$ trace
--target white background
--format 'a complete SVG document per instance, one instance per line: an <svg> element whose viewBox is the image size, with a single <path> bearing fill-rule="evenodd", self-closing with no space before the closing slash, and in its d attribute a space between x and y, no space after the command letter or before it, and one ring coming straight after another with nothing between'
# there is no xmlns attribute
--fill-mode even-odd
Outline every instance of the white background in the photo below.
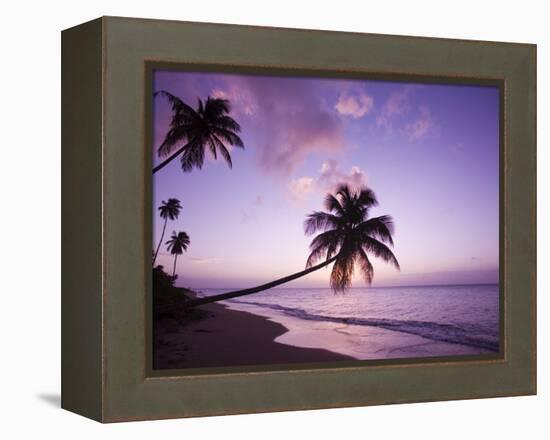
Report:
<svg viewBox="0 0 550 440"><path fill-rule="evenodd" d="M356 1L307 2L295 0L266 2L246 0L166 1L112 1L95 0L86 2L20 1L2 3L0 88L1 164L0 175L2 196L1 235L2 301L0 311L0 372L1 438L120 438L163 438L183 436L188 439L231 438L294 439L302 436L340 440L346 438L460 439L489 437L503 439L548 437L550 408L548 370L548 320L540 317L549 304L545 295L550 283L548 273L549 215L548 192L550 161L548 149L544 148L548 136L549 100L548 84L550 48L548 17L543 1L484 2L480 1ZM102 15L115 15L366 32L538 43L539 205L538 229L539 245L539 396L300 412L102 425L59 409L60 365L60 30Z"/></svg>

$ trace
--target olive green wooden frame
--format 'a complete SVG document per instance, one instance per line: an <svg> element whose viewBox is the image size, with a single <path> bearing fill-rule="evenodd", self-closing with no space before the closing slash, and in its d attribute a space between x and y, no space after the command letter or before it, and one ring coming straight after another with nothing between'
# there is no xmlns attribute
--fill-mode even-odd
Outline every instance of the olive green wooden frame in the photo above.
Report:
<svg viewBox="0 0 550 440"><path fill-rule="evenodd" d="M211 24L104 17L62 32L62 407L99 421L107 422L412 402L536 394L536 46L532 45ZM150 158L147 139L146 80L148 69L159 63L263 70L307 72L316 76L375 76L408 79L447 78L452 82L496 82L502 85L501 228L501 270L504 352L498 358L449 359L430 362L356 363L352 366L316 365L271 369L210 371L205 374L185 374L184 370L156 377L149 368L150 282Z"/></svg>

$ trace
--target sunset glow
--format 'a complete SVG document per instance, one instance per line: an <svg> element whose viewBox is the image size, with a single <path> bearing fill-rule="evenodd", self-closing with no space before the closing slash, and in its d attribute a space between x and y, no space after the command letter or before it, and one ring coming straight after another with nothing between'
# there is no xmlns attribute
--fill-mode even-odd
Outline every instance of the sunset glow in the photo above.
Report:
<svg viewBox="0 0 550 440"><path fill-rule="evenodd" d="M158 243L164 224L156 209L164 199L178 198L182 206L180 217L168 224L167 235L179 230L188 232L191 240L188 250L178 259L177 285L193 288L238 288L251 286L304 269L311 239L304 234L303 224L307 214L323 208L324 196L342 182L353 186L366 185L375 192L380 203L370 215L391 215L395 221L394 252L401 266L401 271L376 259L372 260L375 270L373 286L498 283L499 261L499 90L495 87L403 83L379 81L321 79L165 71L155 71L153 89L169 91L192 106L209 96L228 98L232 106L231 115L239 121L245 149L231 149L232 170L221 160L208 157L202 169L183 173L177 159L153 177L153 243ZM156 153L166 133L171 114L170 103L158 96L154 100L154 164L161 162ZM291 283L286 287L328 287L330 270L321 269ZM163 246L156 263L171 269L174 259ZM358 274L354 280L354 287L365 287Z"/></svg>

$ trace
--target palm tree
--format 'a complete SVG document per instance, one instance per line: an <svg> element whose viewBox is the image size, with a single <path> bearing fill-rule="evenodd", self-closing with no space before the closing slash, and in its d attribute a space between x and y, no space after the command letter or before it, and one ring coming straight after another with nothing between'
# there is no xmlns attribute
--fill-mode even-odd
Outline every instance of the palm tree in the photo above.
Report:
<svg viewBox="0 0 550 440"><path fill-rule="evenodd" d="M236 134L240 132L240 126L229 114L231 110L230 102L225 99L208 97L205 103L198 98L198 106L196 110L185 103L179 98L166 91L160 91L154 94L166 97L172 106L172 118L170 124L170 128L158 150L159 157L168 157L153 169L153 174L160 170L177 157L181 155L180 159L183 172L189 172L195 167L202 168L204 161L205 151L208 147L215 160L219 152L231 169L232 161L226 145L244 148L243 140ZM182 145L175 151L178 145Z"/></svg>
<svg viewBox="0 0 550 440"><path fill-rule="evenodd" d="M335 194L327 194L325 201L325 207L328 212L314 212L308 216L304 224L305 234L310 235L321 231L310 243L310 254L307 260L305 270L259 286L198 299L187 302L188 307L234 298L259 292L274 287L301 277L328 265L334 263L330 278L330 285L334 292L342 292L351 286L355 266L358 265L367 285L371 285L375 273L369 258L369 253L400 269L398 261L388 246L393 246L393 219L387 215L369 218L369 209L379 204L373 191L365 187L354 191L347 185L340 185Z"/></svg>
<svg viewBox="0 0 550 440"><path fill-rule="evenodd" d="M172 255L174 255L174 260L173 273L172 277L175 279L176 275L175 274L178 254L179 255L183 254L183 251L186 251L190 243L190 238L186 232L180 232L176 233L175 230L172 235L170 240L165 243L168 245L167 250L171 252Z"/></svg>
<svg viewBox="0 0 550 440"><path fill-rule="evenodd" d="M164 219L164 223L162 233L155 253L153 259L153 266L156 260L163 240L168 219L173 220L177 219L182 208L179 200L174 198L169 198L168 201L162 201L162 205L157 208L160 212L160 217Z"/></svg>

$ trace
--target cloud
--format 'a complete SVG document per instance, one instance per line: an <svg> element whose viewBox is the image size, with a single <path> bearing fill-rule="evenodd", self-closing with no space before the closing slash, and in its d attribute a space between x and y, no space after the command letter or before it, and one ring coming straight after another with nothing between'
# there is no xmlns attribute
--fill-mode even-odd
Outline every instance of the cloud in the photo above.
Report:
<svg viewBox="0 0 550 440"><path fill-rule="evenodd" d="M218 88L214 88L211 93L211 96L215 98L220 98L229 100L235 112L245 116L254 116L257 111L257 108L255 104L255 99L247 89L240 88L235 84L229 84L228 88L225 90Z"/></svg>
<svg viewBox="0 0 550 440"><path fill-rule="evenodd" d="M409 96L414 86L405 86L392 93L384 104L379 114L376 119L376 122L379 127L385 127L389 132L393 131L393 120L396 116L401 115L409 111L410 107L409 100Z"/></svg>
<svg viewBox="0 0 550 440"><path fill-rule="evenodd" d="M377 125L386 129L391 135L395 130L395 125L400 124L401 127L399 131L405 135L411 142L416 142L424 138L433 131L435 124L430 109L424 105L412 106L411 101L412 93L421 86L417 85L406 85L391 94L383 106L376 119Z"/></svg>
<svg viewBox="0 0 550 440"><path fill-rule="evenodd" d="M367 178L366 173L361 170L358 166L352 166L349 172L345 172L341 170L337 160L327 160L322 165L319 176L315 177L301 177L290 182L289 188L292 199L296 201L303 201L307 196L315 191L324 192L333 192L340 184L347 184L354 188L356 188L367 185Z"/></svg>
<svg viewBox="0 0 550 440"><path fill-rule="evenodd" d="M292 199L296 201L301 201L310 193L314 191L316 184L313 178L309 177L302 177L297 179L290 182L288 187L291 195Z"/></svg>
<svg viewBox="0 0 550 440"><path fill-rule="evenodd" d="M305 160L309 154L323 152L337 152L345 147L342 122L333 108L328 107L324 101L323 89L317 82L302 78L278 78L275 82L272 78L261 76L228 76L219 78L224 85L218 85L210 91L212 95L229 99L233 105L234 114L243 127L243 133L247 133L250 144L258 151L260 164L265 171L288 175Z"/></svg>
<svg viewBox="0 0 550 440"><path fill-rule="evenodd" d="M424 106L419 106L419 116L412 122L406 125L404 130L409 139L414 142L418 141L427 136L432 130L434 126L433 118L432 118L430 110Z"/></svg>
<svg viewBox="0 0 550 440"><path fill-rule="evenodd" d="M228 92L217 88L214 88L212 91L211 95L213 98L220 99L229 99L230 95Z"/></svg>
<svg viewBox="0 0 550 440"><path fill-rule="evenodd" d="M341 170L337 161L333 160L327 160L322 164L321 173L317 181L317 183L322 190L331 191L341 184L347 184L354 188L367 185L367 175L357 166L352 166L348 174Z"/></svg>
<svg viewBox="0 0 550 440"><path fill-rule="evenodd" d="M362 93L355 95L341 94L335 106L336 111L342 115L346 116L350 116L355 119L360 118L370 112L374 105L374 99L366 93Z"/></svg>
<svg viewBox="0 0 550 440"><path fill-rule="evenodd" d="M195 258L190 258L190 261L197 264L209 264L214 263L220 261L220 258L203 258L193 257Z"/></svg>

